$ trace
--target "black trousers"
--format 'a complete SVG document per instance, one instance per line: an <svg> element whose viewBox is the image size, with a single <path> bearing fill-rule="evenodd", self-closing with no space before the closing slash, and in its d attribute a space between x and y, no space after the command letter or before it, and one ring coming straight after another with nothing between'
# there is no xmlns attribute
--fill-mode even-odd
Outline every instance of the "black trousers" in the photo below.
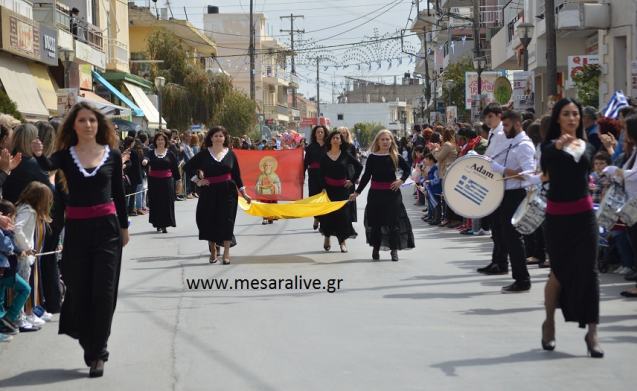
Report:
<svg viewBox="0 0 637 391"><path fill-rule="evenodd" d="M546 251L544 235L544 229L542 224L536 231L529 235L524 235L525 251L527 257L534 257L538 259L542 264L546 259Z"/></svg>
<svg viewBox="0 0 637 391"><path fill-rule="evenodd" d="M117 217L113 215L92 219L67 221L66 226L63 256L61 264L62 274L68 290L61 312L59 333L78 339L84 351L84 359L87 365L96 360L101 359L105 361L108 359L107 342L110 335L112 320L116 302L121 262L122 246L120 228Z"/></svg>
<svg viewBox="0 0 637 391"><path fill-rule="evenodd" d="M507 261L510 260L514 280L527 283L530 279L526 264L525 248L522 236L511 224L511 219L516 210L525 197L527 192L523 189L506 190L500 207L490 216L491 229L494 246L492 256L492 262L497 264L503 269L507 269Z"/></svg>

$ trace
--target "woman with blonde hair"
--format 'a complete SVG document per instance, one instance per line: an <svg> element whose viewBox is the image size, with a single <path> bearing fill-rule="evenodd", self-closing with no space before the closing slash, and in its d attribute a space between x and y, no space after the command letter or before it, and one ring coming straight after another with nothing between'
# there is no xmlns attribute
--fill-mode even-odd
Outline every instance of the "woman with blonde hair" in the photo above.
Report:
<svg viewBox="0 0 637 391"><path fill-rule="evenodd" d="M434 149L432 152L438 163L440 177L444 180L448 167L455 161L458 156L458 152L457 145L455 141L455 130L449 127L447 127L442 130L442 145ZM441 226L447 225L451 228L454 228L461 224L461 217L457 216L445 203L443 207L444 218L440 225Z"/></svg>
<svg viewBox="0 0 637 391"><path fill-rule="evenodd" d="M84 361L90 368L89 377L103 376L104 364L108 359L107 344L116 303L121 262L122 248L129 242L128 222L122 177L122 155L117 147L118 139L113 126L99 110L84 101L73 106L59 130L56 139L56 152L49 158L43 155L43 144L35 135L31 144L31 150L43 170L50 171L58 169L63 172L67 182L68 194L66 210L65 234L61 269L67 289L60 316L59 333L78 339L84 351Z"/></svg>
<svg viewBox="0 0 637 391"><path fill-rule="evenodd" d="M373 247L372 260L379 260L379 250L391 250L391 261L398 261L398 250L415 248L415 243L411 225L402 201L401 185L406 181L410 174L410 167L403 157L399 155L396 142L390 130L383 129L376 136L372 144L363 175L355 192L350 196L350 200L355 200L371 179L371 187L369 191L364 217L367 243ZM402 170L401 179L396 179L396 169Z"/></svg>

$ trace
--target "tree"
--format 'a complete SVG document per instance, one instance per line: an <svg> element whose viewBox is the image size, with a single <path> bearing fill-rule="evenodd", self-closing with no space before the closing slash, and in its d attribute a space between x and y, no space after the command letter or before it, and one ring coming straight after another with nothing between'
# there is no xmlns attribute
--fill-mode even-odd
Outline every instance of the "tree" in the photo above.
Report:
<svg viewBox="0 0 637 391"><path fill-rule="evenodd" d="M225 97L229 94L232 88L232 83L229 77L224 74L213 74L205 71L199 63L188 60L188 53L177 36L172 33L161 31L157 31L148 38L148 59L164 61L150 66L150 77L152 81L157 76L163 76L166 80L166 85L162 91L162 114L166 119L168 127L184 129L190 126L193 122L204 124L210 127L218 123L219 118Z"/></svg>
<svg viewBox="0 0 637 391"><path fill-rule="evenodd" d="M239 136L251 133L256 125L256 104L244 93L239 91L233 90L225 97L219 117L218 123L225 127L232 136Z"/></svg>
<svg viewBox="0 0 637 391"><path fill-rule="evenodd" d="M451 105L457 107L459 119L466 118L470 115L469 111L465 109L465 73L468 72L474 71L472 60L469 58L465 58L458 62L450 65L447 67L442 75L443 91L442 98L445 103L445 107L449 102L451 97ZM447 87L447 80L450 80L454 83L450 91Z"/></svg>
<svg viewBox="0 0 637 391"><path fill-rule="evenodd" d="M577 93L578 99L583 106L589 106L598 107L599 103L599 81L601 74L601 66L594 64L583 65L582 70L575 73L572 77L573 80L577 89Z"/></svg>
<svg viewBox="0 0 637 391"><path fill-rule="evenodd" d="M0 113L8 114L21 121L23 120L21 113L17 109L16 105L3 90L0 89Z"/></svg>
<svg viewBox="0 0 637 391"><path fill-rule="evenodd" d="M352 131L357 137L361 147L368 147L371 143L376 135L380 131L386 127L379 123L365 122L360 122L355 124Z"/></svg>

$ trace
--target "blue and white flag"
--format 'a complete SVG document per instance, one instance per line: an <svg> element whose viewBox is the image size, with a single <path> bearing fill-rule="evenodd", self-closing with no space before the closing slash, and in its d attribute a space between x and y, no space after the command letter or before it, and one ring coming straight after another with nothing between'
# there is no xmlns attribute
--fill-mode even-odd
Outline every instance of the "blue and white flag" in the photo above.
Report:
<svg viewBox="0 0 637 391"><path fill-rule="evenodd" d="M622 91L616 91L613 95L608 103L608 105L604 108L603 112L603 116L613 119L617 118L621 109L629 106L627 99Z"/></svg>

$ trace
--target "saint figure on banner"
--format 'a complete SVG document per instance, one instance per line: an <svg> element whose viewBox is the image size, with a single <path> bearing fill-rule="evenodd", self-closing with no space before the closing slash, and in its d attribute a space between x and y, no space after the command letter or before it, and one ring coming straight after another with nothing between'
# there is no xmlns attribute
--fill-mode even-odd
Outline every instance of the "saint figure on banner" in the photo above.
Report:
<svg viewBox="0 0 637 391"><path fill-rule="evenodd" d="M281 194L281 181L276 172L278 165L277 159L272 156L264 156L259 163L259 168L261 172L256 183L256 194L269 195Z"/></svg>

